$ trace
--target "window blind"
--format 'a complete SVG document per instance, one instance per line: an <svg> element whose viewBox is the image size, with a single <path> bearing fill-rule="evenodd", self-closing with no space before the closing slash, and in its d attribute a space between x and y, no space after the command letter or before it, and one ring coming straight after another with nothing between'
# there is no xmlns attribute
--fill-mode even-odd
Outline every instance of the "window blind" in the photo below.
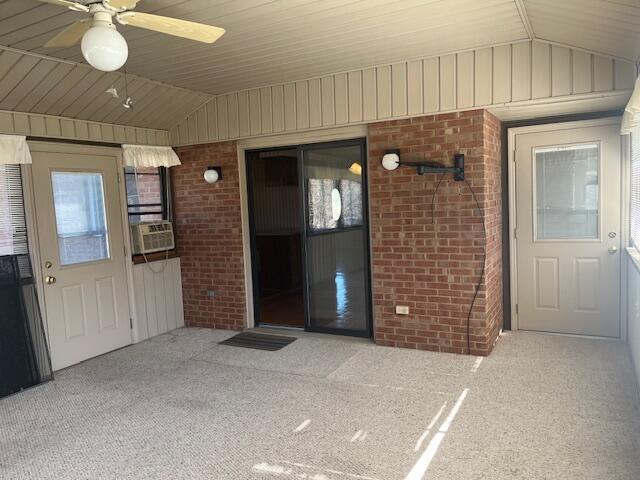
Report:
<svg viewBox="0 0 640 480"><path fill-rule="evenodd" d="M23 197L21 172L20 165L11 164L13 165L0 165L0 256L5 255L17 255L28 254L28 246Z"/></svg>
<svg viewBox="0 0 640 480"><path fill-rule="evenodd" d="M635 247L640 249L640 127L636 127L631 134L631 193L630 216L631 223L630 227L631 243Z"/></svg>

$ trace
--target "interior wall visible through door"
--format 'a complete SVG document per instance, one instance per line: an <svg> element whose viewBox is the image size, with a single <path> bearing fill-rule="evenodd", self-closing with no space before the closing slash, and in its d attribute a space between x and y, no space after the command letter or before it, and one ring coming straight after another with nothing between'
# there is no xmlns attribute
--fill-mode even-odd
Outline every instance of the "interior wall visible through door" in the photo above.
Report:
<svg viewBox="0 0 640 480"><path fill-rule="evenodd" d="M256 324L298 327L304 327L304 309L303 298L300 195L297 149L291 149L250 152L247 155L249 178L249 195L252 231L252 253L254 269L255 311Z"/></svg>

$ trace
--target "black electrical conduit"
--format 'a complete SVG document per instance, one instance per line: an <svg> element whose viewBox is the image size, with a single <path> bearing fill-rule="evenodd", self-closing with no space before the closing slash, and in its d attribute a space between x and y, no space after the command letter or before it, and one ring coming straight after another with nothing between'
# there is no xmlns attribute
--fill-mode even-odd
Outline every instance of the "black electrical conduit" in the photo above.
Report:
<svg viewBox="0 0 640 480"><path fill-rule="evenodd" d="M484 278L486 267L487 245L487 235L484 211L481 206L474 191L466 178L463 179L472 195L482 219L483 233L483 257L481 273L475 287L473 298L467 315L466 324L467 354L471 354L470 329L470 319ZM435 204L435 200L437 192L445 175L443 172L440 176L432 195L431 206L432 224L434 224Z"/></svg>

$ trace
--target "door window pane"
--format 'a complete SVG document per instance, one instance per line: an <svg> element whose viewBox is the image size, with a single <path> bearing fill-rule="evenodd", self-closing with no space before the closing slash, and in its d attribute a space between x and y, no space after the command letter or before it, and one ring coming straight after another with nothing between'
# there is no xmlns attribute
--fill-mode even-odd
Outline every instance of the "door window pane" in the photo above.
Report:
<svg viewBox="0 0 640 480"><path fill-rule="evenodd" d="M102 174L98 173L70 172L52 172L53 194L60 265L67 265L100 260L109 258L108 238Z"/></svg>
<svg viewBox="0 0 640 480"><path fill-rule="evenodd" d="M536 183L536 239L597 239L599 235L598 227L599 223L599 146L595 143L565 147L547 147L534 150Z"/></svg>

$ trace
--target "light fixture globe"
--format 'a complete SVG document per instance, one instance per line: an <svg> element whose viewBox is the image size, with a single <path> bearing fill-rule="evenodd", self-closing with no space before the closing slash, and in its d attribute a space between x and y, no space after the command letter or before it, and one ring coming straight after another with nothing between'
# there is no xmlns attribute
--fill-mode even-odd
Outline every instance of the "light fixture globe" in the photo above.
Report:
<svg viewBox="0 0 640 480"><path fill-rule="evenodd" d="M114 71L122 67L125 63L128 57L128 47L125 39L116 29L113 25L93 25L84 35L81 42L81 50L84 57L89 64L98 70L107 72Z"/></svg>
<svg viewBox="0 0 640 480"><path fill-rule="evenodd" d="M222 171L220 167L208 167L206 171L205 169L204 175L204 179L206 183L211 184L215 183L219 180L220 180L222 175Z"/></svg>
<svg viewBox="0 0 640 480"><path fill-rule="evenodd" d="M384 155L382 159L382 165L386 170L391 171L397 169L400 163L400 158L398 154L394 152L389 152Z"/></svg>

